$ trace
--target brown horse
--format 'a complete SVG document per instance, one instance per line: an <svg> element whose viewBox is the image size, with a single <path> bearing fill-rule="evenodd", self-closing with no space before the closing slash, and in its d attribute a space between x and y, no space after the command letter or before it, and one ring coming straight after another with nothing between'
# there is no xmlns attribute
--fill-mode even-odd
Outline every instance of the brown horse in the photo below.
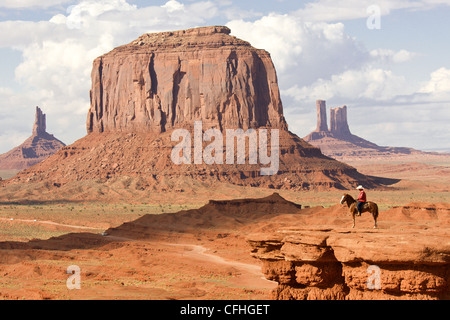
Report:
<svg viewBox="0 0 450 320"><path fill-rule="evenodd" d="M346 203L349 208L351 215L352 213L353 220L353 224L352 228L356 227L355 226L355 217L358 215L357 202L353 197L348 194L344 194L340 202L342 204ZM372 202L369 201L364 204L362 208L362 212L369 212L372 214L374 221L374 228L377 228L377 220L379 211L378 210L378 206L376 203Z"/></svg>

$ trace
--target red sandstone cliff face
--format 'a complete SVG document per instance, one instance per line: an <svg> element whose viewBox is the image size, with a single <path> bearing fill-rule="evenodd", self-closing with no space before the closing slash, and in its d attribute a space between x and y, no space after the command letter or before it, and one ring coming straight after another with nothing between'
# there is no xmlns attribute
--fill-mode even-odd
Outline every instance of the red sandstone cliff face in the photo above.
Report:
<svg viewBox="0 0 450 320"><path fill-rule="evenodd" d="M147 34L127 45L118 48L94 61L92 76L91 107L88 114L87 125L88 132L123 131L143 131L164 132L173 128L191 126L195 120L202 120L204 128L257 128L261 127L278 128L287 128L283 113L275 69L268 52L253 48L250 44L229 35L230 31L227 27L208 27L181 31Z"/></svg>
<svg viewBox="0 0 450 320"><path fill-rule="evenodd" d="M326 101L322 100L318 100L316 103L317 111L317 127L315 131L316 132L326 132L330 131L328 129L326 113Z"/></svg>
<svg viewBox="0 0 450 320"><path fill-rule="evenodd" d="M0 169L6 170L11 169L18 169L20 170L28 168L46 159L55 153L61 148L65 146L65 144L50 134L46 132L46 115L42 113L40 108L36 106L36 113L35 120L32 131L32 135L19 146L1 155L0 156Z"/></svg>
<svg viewBox="0 0 450 320"><path fill-rule="evenodd" d="M384 228L376 231L339 229L334 226L316 226L310 225L302 227L280 228L277 232L256 234L249 236L248 241L252 248L252 255L263 262L263 271L267 279L278 282L278 286L272 293L272 298L282 300L353 300L400 299L404 300L437 299L450 299L450 250L446 225L450 212L448 205L423 204L413 210L416 220L405 220L405 212L411 210L410 206L392 209L381 216L383 220ZM402 221L415 221L414 230L399 230L398 225ZM435 221L439 228L430 229L430 220ZM420 226L422 218L425 222L426 228ZM394 227L389 229L391 222ZM324 219L322 214L318 219Z"/></svg>

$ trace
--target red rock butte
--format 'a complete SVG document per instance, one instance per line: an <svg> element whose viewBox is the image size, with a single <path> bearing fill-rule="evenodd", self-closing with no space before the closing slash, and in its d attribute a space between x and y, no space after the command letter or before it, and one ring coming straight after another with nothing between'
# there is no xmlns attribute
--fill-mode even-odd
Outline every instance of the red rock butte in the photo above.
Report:
<svg viewBox="0 0 450 320"><path fill-rule="evenodd" d="M361 183L368 187L380 186L376 179L360 174L355 168L324 156L319 150L288 131L280 95L275 67L267 51L254 48L247 42L230 35L228 27L214 26L179 31L145 34L129 44L117 48L93 61L92 75L91 102L87 117L87 136L64 148L41 166L20 174L9 183L24 181L43 182L60 187L72 182L89 180L104 183L126 178L130 180L127 186L141 190L173 190L186 191L192 188L194 180L209 186L222 182L246 186L301 190L307 189L352 188ZM171 152L178 142L171 142L171 133L178 128L192 129L195 121L202 121L203 131L213 127L225 133L226 129L279 129L279 173L272 176L260 176L261 164L200 164L175 165L171 159Z"/></svg>
<svg viewBox="0 0 450 320"><path fill-rule="evenodd" d="M360 159L390 158L395 155L439 155L436 153L428 153L406 147L396 147L380 146L351 133L347 118L347 106L338 107L334 108L330 108L330 129L328 129L326 111L326 101L322 100L317 100L316 104L317 110L317 129L302 139L319 148L327 156L343 161L349 161L355 158Z"/></svg>
<svg viewBox="0 0 450 320"><path fill-rule="evenodd" d="M46 132L46 116L39 107L36 107L35 121L33 125L32 135L19 146L14 148L6 153L0 155L0 169L5 170L16 169L20 170L28 168L36 164L41 162L58 151L60 149L65 146L65 144L50 134Z"/></svg>
<svg viewBox="0 0 450 320"><path fill-rule="evenodd" d="M249 43L230 36L230 28L217 26L178 31L143 35L128 45L119 47L94 61L92 76L91 107L88 114L87 125L88 132L123 131L154 131L160 133L174 128L192 125L195 120L202 120L204 127L229 128L257 128L261 127L286 128L275 69L268 52L251 47Z"/></svg>

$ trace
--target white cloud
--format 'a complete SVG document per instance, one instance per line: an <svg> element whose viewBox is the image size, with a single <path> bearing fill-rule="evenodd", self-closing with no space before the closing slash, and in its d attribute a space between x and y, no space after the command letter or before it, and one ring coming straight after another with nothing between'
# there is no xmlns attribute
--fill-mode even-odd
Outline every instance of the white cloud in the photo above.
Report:
<svg viewBox="0 0 450 320"><path fill-rule="evenodd" d="M253 22L247 22L240 20L231 21L226 25L232 29L232 34L248 41L255 47L267 50L271 55L282 83L284 87L309 84L320 78L328 78L332 75L343 71L347 69L361 66L371 58L368 52L354 39L346 35L344 26L341 22L333 24L304 22L297 18L290 15L271 14Z"/></svg>
<svg viewBox="0 0 450 320"><path fill-rule="evenodd" d="M367 0L349 0L336 2L331 0L321 0L319 1L307 3L303 9L298 10L295 14L305 20L310 21L334 21L355 19L368 17L367 8L374 5L373 1ZM377 4L379 7L382 14L388 14L392 7L394 1L379 1Z"/></svg>
<svg viewBox="0 0 450 320"><path fill-rule="evenodd" d="M408 62L412 60L419 55L419 54L402 49L403 50L397 51L396 51L388 49L375 49L371 51L370 50L370 55L377 61L387 63L399 63Z"/></svg>
<svg viewBox="0 0 450 320"><path fill-rule="evenodd" d="M341 101L369 100L378 101L387 101L401 94L410 94L406 91L408 87L404 77L394 75L392 71L368 67L367 68L355 70L348 70L342 73L332 76L330 80L319 79L311 85L302 87L294 86L282 92L300 102L306 102L311 103L318 99L323 99L328 100L337 99Z"/></svg>
<svg viewBox="0 0 450 320"><path fill-rule="evenodd" d="M447 97L450 101L450 69L448 69L443 67L431 73L431 77L430 81L423 86L419 91L419 93L424 93L429 94L440 97Z"/></svg>
<svg viewBox="0 0 450 320"><path fill-rule="evenodd" d="M417 149L430 148L436 148L447 146L450 138L450 132L447 127L450 116L450 69L441 68L432 73L429 81L420 86L410 86L407 78L394 74L392 71L369 66L356 70L348 70L340 74L334 75L328 80L320 79L308 86L295 86L283 91L283 96L288 97L295 101L292 107L287 110L287 117L291 129L302 137L315 128L315 99L325 99L330 107L347 105L350 128L353 133L380 145L404 147L412 147Z"/></svg>
<svg viewBox="0 0 450 320"><path fill-rule="evenodd" d="M181 3L175 0L169 0L167 3L162 6L162 8L165 8L170 13L177 11L184 11L184 4Z"/></svg>
<svg viewBox="0 0 450 320"><path fill-rule="evenodd" d="M0 87L0 149L0 153L6 152L22 143L27 138L31 135L34 116L34 111L33 96L37 97L41 94L35 91L33 95L28 92L17 94L13 89Z"/></svg>
<svg viewBox="0 0 450 320"><path fill-rule="evenodd" d="M58 25L45 21L36 22L26 21L0 21L0 47L11 47L15 49L22 50L31 44L30 43L40 42L46 39L52 39L56 41L62 40L67 37L67 27L64 25Z"/></svg>
<svg viewBox="0 0 450 320"><path fill-rule="evenodd" d="M16 69L16 78L21 82L32 88L44 88L49 92L45 102L51 110L70 112L75 110L66 110L66 104L59 105L58 97L71 101L76 100L80 97L86 97L90 84L90 74L93 60L101 54L113 48L113 40L110 35L106 34L97 39L96 46L89 47L74 39L69 38L61 42L46 40L41 43L33 43L23 51L23 56L24 60ZM87 107L84 103L81 107Z"/></svg>
<svg viewBox="0 0 450 320"><path fill-rule="evenodd" d="M269 51L276 62L279 71L283 71L291 66L296 64L296 60L292 58L303 52L302 39L304 31L300 24L294 19L287 15L279 15L271 14L253 22L246 22L242 20L234 20L226 24L231 30L233 35L246 40L250 42L253 46L264 49Z"/></svg>
<svg viewBox="0 0 450 320"><path fill-rule="evenodd" d="M349 116L349 122L352 133L356 134L380 145L403 147L411 147L421 150L431 148L445 148L448 144L450 137L450 132L448 129L448 120L450 116L449 112L448 103L432 103L416 104L412 103L402 104L394 104L389 104L364 108L354 106L350 106L348 110Z"/></svg>

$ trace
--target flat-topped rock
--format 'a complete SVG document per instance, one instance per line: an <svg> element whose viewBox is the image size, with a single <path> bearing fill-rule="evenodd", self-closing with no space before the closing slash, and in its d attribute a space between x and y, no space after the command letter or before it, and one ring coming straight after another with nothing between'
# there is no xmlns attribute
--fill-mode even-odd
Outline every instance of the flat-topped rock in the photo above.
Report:
<svg viewBox="0 0 450 320"><path fill-rule="evenodd" d="M268 52L254 48L247 42L231 36L229 28L216 26L169 32L146 34L129 44L117 48L95 60L92 73L91 105L87 120L87 132L123 131L136 132L143 131L164 132L173 128L192 127L195 121L203 121L203 128L231 129L240 128L244 129L264 127L286 129L287 125L283 115L283 111L275 68Z"/></svg>
<svg viewBox="0 0 450 320"><path fill-rule="evenodd" d="M137 39L133 41L128 45L122 46L116 49L118 51L124 51L131 46L142 46L143 49L150 47L161 49L168 48L166 49L174 50L184 47L185 48L202 46L203 48L208 47L215 48L219 46L224 46L228 45L250 47L250 44L246 41L230 36L231 31L228 27L222 26L212 26L210 27L203 27L184 30L155 33L148 33L141 36Z"/></svg>
<svg viewBox="0 0 450 320"><path fill-rule="evenodd" d="M264 235L260 233L248 236L248 242L252 248L252 255L256 258L262 260L264 265L263 270L269 280L279 281L279 286L271 295L276 299L448 299L450 294L450 235L447 228L438 231L417 230L413 232L386 230L367 231L363 230L333 229L284 228ZM374 291L369 278L376 269L380 286ZM441 211L448 215L450 211L445 207Z"/></svg>

